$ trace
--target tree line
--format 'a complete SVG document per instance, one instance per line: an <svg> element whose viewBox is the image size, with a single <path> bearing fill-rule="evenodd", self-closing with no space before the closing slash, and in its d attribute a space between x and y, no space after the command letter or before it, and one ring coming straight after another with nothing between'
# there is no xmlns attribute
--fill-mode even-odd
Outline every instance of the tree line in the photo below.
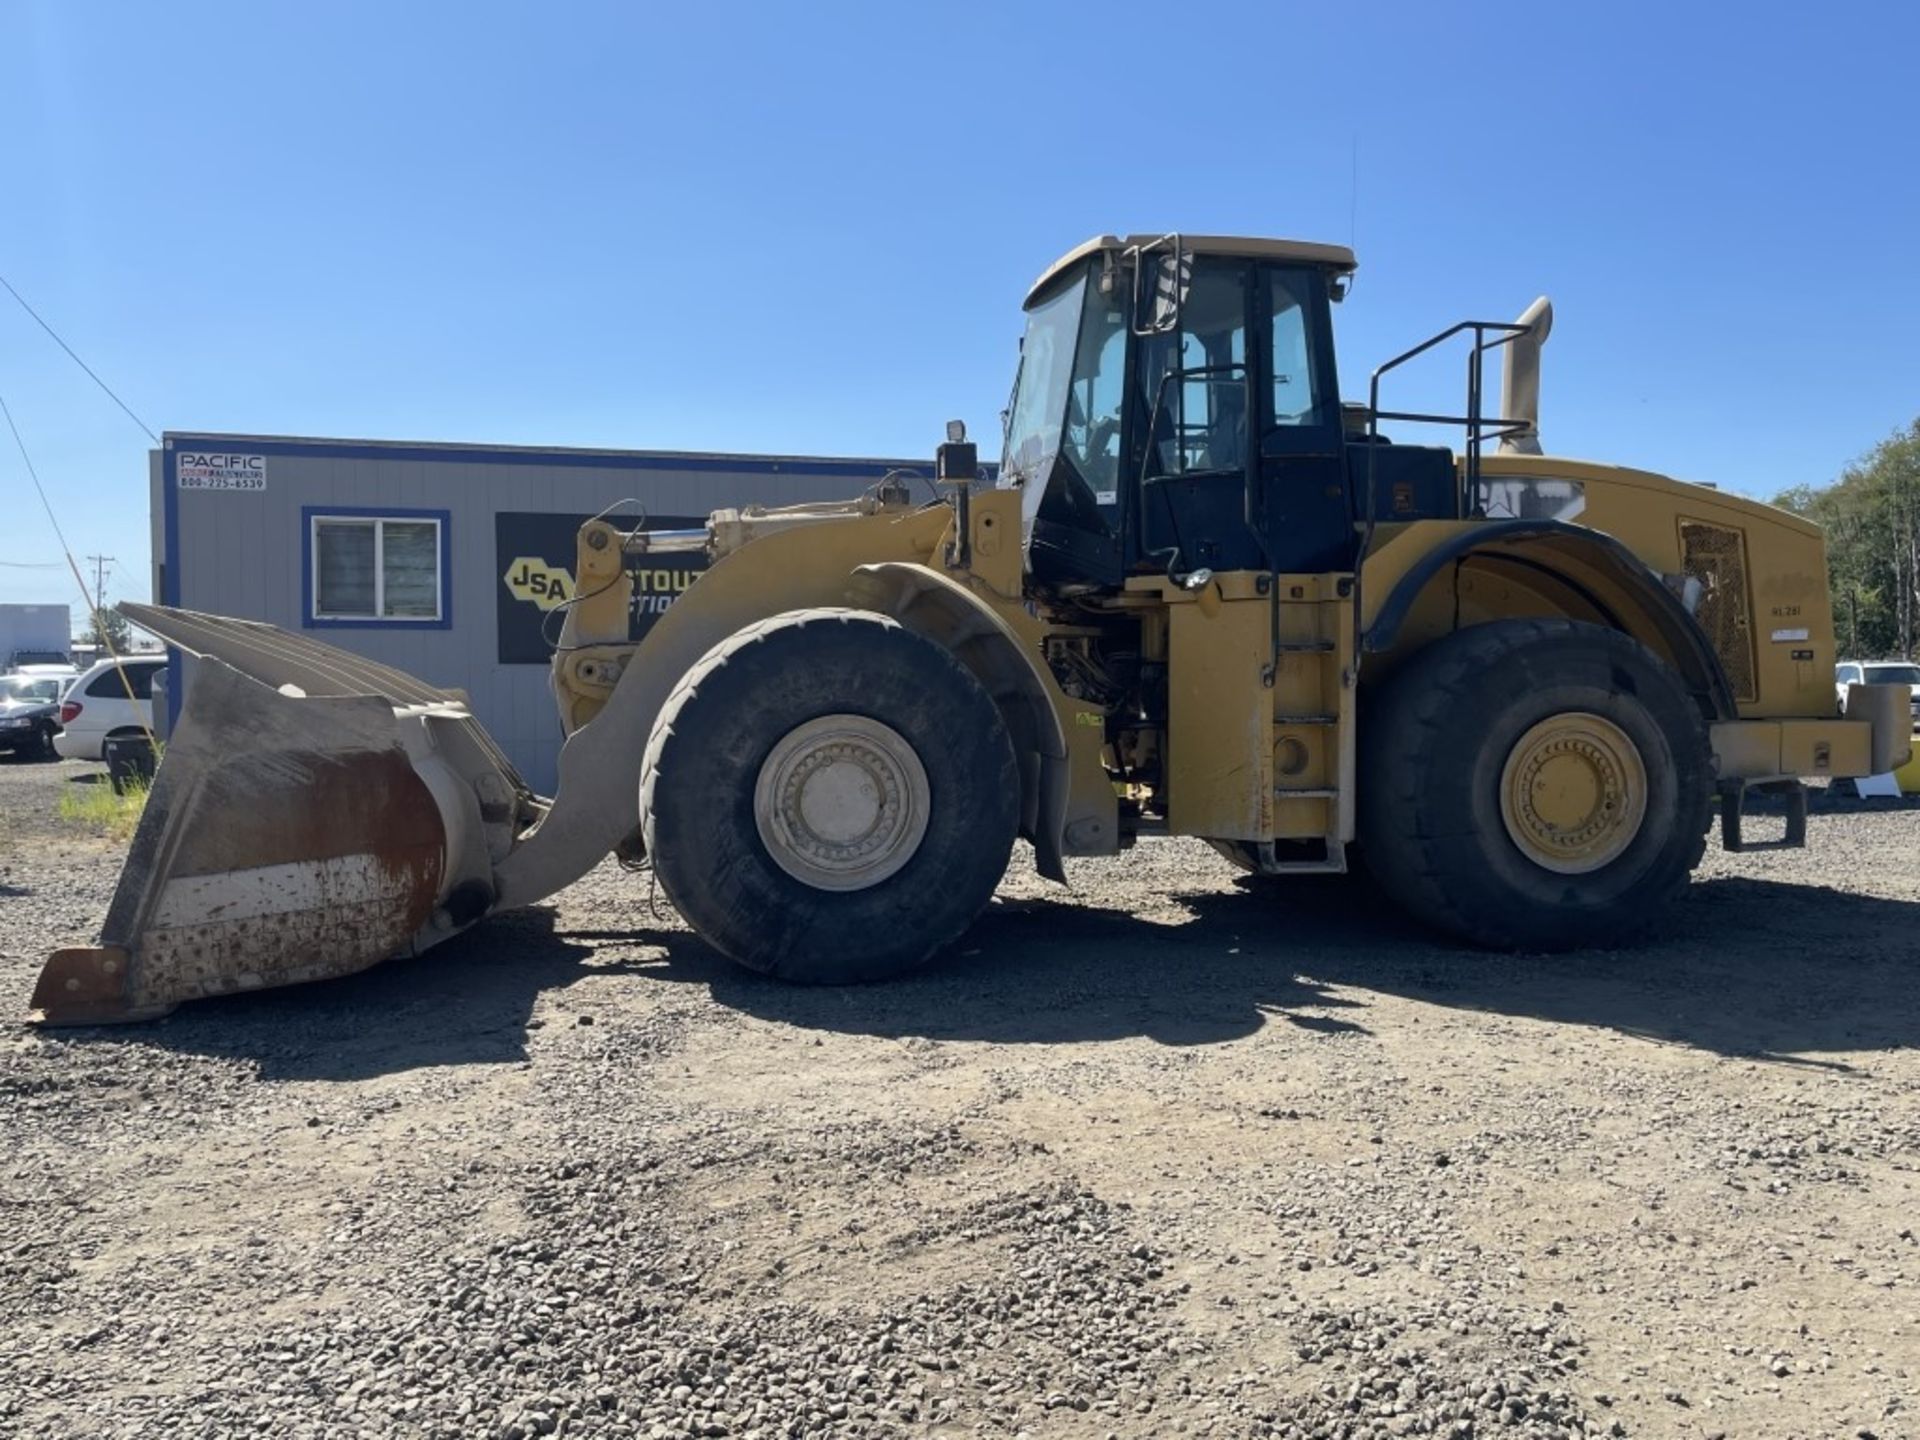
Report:
<svg viewBox="0 0 1920 1440"><path fill-rule="evenodd" d="M1776 497L1772 503L1821 524L1825 531L1836 638L1843 658L1914 658L1920 638L1920 502L1920 418L1880 443L1826 487L1797 486Z"/></svg>
<svg viewBox="0 0 1920 1440"><path fill-rule="evenodd" d="M115 605L109 604L93 612L83 638L88 643L103 647L102 659L106 653L125 654L132 648L133 635L130 624Z"/></svg>

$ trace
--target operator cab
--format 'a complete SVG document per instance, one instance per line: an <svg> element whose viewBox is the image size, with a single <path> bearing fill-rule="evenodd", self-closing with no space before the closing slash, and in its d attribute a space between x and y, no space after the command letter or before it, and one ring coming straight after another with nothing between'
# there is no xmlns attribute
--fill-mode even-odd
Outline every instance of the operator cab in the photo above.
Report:
<svg viewBox="0 0 1920 1440"><path fill-rule="evenodd" d="M1116 587L1132 574L1164 573L1180 579L1198 570L1298 573L1351 570L1358 545L1355 473L1364 481L1366 440L1343 426L1330 315L1356 266L1349 249L1285 240L1168 235L1096 238L1062 257L1034 284L1026 303L1028 322L1006 423L1000 485L1021 489L1028 571L1041 586ZM1451 451L1399 446L1390 463L1374 462L1376 490L1391 486L1393 519L1457 513Z"/></svg>

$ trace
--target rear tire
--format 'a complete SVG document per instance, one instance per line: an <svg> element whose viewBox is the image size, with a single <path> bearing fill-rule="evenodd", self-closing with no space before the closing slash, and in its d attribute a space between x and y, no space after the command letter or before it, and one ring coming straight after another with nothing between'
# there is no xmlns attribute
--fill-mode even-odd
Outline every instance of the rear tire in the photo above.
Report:
<svg viewBox="0 0 1920 1440"><path fill-rule="evenodd" d="M688 671L656 720L642 769L641 820L647 852L668 898L703 939L746 968L796 982L834 984L884 979L915 968L960 935L984 907L1005 870L1019 818L1020 782L1013 747L996 705L969 671L944 648L876 613L815 608L778 615L737 632Z"/></svg>
<svg viewBox="0 0 1920 1440"><path fill-rule="evenodd" d="M1478 945L1506 949L1555 950L1618 942L1648 928L1680 892L1703 854L1712 801L1712 768L1706 723L1679 676L1646 646L1616 631L1576 622L1544 619L1494 622L1447 635L1411 660L1366 707L1361 739L1359 825L1370 868L1384 890L1420 920Z"/></svg>

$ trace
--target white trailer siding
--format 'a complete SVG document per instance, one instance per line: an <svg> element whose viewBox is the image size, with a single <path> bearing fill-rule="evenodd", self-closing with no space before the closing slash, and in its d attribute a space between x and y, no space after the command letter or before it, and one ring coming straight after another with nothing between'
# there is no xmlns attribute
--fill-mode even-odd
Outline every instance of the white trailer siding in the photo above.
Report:
<svg viewBox="0 0 1920 1440"><path fill-rule="evenodd" d="M70 610L66 604L0 603L0 671L10 668L19 656L55 654L64 657L69 656L72 638Z"/></svg>

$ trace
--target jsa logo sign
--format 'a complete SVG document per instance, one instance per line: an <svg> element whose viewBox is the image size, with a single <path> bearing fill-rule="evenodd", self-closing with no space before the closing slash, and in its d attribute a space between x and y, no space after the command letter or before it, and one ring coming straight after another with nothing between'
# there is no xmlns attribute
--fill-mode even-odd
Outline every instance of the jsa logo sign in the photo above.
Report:
<svg viewBox="0 0 1920 1440"><path fill-rule="evenodd" d="M566 602L572 595L572 578L567 570L549 565L543 558L522 556L513 558L503 578L508 590L519 600L534 604L544 613Z"/></svg>
<svg viewBox="0 0 1920 1440"><path fill-rule="evenodd" d="M266 487L265 456L209 452L180 452L176 457L176 470L179 488L246 491L263 491Z"/></svg>

